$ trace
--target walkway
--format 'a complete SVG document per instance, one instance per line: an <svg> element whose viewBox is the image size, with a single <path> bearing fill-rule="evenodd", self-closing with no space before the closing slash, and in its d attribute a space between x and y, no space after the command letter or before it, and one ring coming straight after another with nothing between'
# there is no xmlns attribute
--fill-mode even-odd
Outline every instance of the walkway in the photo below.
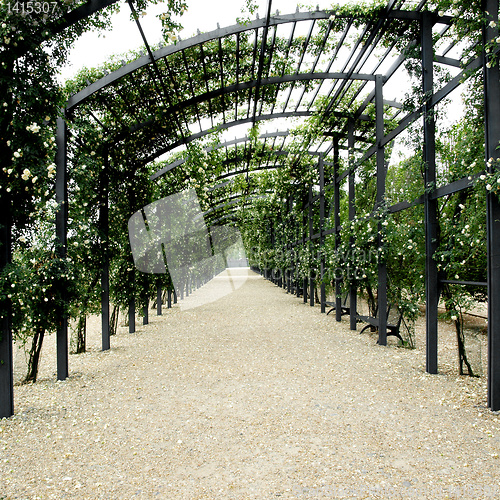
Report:
<svg viewBox="0 0 500 500"><path fill-rule="evenodd" d="M194 499L349 498L499 498L500 416L476 407L478 382L457 381L455 377L424 375L419 352L376 345L374 337L349 332L347 321L339 323L252 273L233 280L244 285L214 302L183 310L179 306L129 335L124 327L112 341L113 350L103 353L96 349L84 355L70 357L71 379L57 384L51 376L32 386L16 387L16 417L0 422L0 498L113 499ZM209 285L219 287L222 278Z"/></svg>

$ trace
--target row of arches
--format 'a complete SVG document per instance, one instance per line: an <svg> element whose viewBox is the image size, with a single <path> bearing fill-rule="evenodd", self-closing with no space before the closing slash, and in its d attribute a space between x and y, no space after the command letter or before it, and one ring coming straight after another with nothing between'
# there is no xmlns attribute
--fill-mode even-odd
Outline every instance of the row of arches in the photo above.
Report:
<svg viewBox="0 0 500 500"><path fill-rule="evenodd" d="M342 192L346 195L349 222L356 218L355 187L359 166L371 159L375 162L376 192L374 211L385 204L388 148L411 125L422 119L422 156L425 167L422 196L387 207L390 214L422 204L425 213L427 372L437 374L438 306L442 284L434 257L438 243L438 199L471 188L470 176L437 186L435 138L435 108L461 85L466 76L481 69L484 75L485 159L497 158L500 138L498 63L492 65L482 51L464 61L451 56L460 42L437 47L432 38L445 35L454 24L454 18L427 10L425 1L409 6L403 1L390 0L385 7L360 17L332 9L273 16L269 0L266 17L179 41L174 45L152 47L136 19L145 43L143 53L129 61L114 62L96 72L83 73L71 84L73 92L57 122L56 199L60 206L55 225L61 257L66 256L71 201L68 197L68 163L77 161L82 149L93 148L101 158L103 167L98 181L101 237L105 256L101 278L103 325L103 349L109 348L109 256L107 249L109 226L109 194L112 168L132 175L168 153L178 152L150 176L151 183L183 167L189 156L188 145L213 134L221 139L201 152L226 151L224 170L215 174L208 189L213 196L203 214L213 223L241 221L237 212L260 197L272 196L272 191L236 193L232 196L217 198L218 188L239 174L251 178L255 173L282 168L285 158L290 169L304 161L317 169L317 181L308 184L309 202L290 196L285 205L304 203L312 218L313 188L317 192L319 227L297 241L272 239L274 244L286 248L318 242L323 246L326 236L340 236L343 227L339 217ZM489 386L488 403L493 410L500 409L500 293L499 236L500 212L496 195L487 194ZM408 109L395 89L409 57L419 61L422 101ZM4 322L1 355L8 362L0 368L2 414L13 413L11 332L8 322ZM61 318L58 339L58 379L68 377L68 318ZM378 268L378 305L381 311L387 309L387 271L382 260ZM316 116L313 130L306 130L299 141L285 127L292 120L303 120ZM223 133L249 124L254 135L228 140ZM487 23L481 44L488 47L499 31ZM454 70L447 82L438 85L436 71L438 66ZM81 17L114 2L109 1L90 2ZM275 133L255 133L260 122L279 126ZM84 132L97 129L100 144L90 144ZM498 1L488 0L484 12L498 12ZM324 222L328 209L332 211L335 226L327 228ZM356 285L350 285L351 305L356 303ZM379 343L386 344L382 314ZM350 327L356 328L355 306L351 308ZM326 262L322 256L320 275L326 274ZM342 169L339 160L346 151L346 168Z"/></svg>

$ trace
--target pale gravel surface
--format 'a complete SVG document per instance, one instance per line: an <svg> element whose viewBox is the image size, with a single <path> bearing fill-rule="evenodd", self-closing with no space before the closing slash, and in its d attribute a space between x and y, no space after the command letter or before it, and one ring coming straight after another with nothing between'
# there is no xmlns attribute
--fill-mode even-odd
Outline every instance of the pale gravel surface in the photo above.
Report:
<svg viewBox="0 0 500 500"><path fill-rule="evenodd" d="M215 302L184 311L178 305L159 318L151 311L149 326L140 326L134 335L121 326L109 352L99 352L99 335L90 336L91 352L70 358L70 379L55 383L52 337L47 344L39 383L15 388L16 416L0 422L0 499L143 499L400 498L500 498L499 476L500 468L500 416L485 409L485 380L460 378L452 373L434 376L424 374L422 346L415 350L376 346L375 337L351 332L345 319L340 323L252 273L242 287Z"/></svg>

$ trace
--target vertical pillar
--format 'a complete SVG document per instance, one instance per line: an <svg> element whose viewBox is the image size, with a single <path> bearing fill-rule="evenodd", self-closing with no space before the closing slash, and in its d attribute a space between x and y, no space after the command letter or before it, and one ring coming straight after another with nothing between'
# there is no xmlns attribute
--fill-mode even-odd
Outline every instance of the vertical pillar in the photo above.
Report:
<svg viewBox="0 0 500 500"><path fill-rule="evenodd" d="M341 244L340 225L340 187L338 178L339 174L340 159L339 156L339 138L336 136L333 143L334 149L334 216L335 238L335 252L337 253ZM342 302L341 289L342 277L337 275L337 270L334 270L335 287L336 321L340 322L342 314Z"/></svg>
<svg viewBox="0 0 500 500"><path fill-rule="evenodd" d="M271 247L274 253L276 243L274 226L273 221L274 220L270 219L270 237ZM275 269L274 265L273 265L270 270L271 274L270 275L270 279L274 284L275 282Z"/></svg>
<svg viewBox="0 0 500 500"><path fill-rule="evenodd" d="M302 248L305 248L306 242L307 242L306 231L309 232L308 227L308 216L305 209L307 204L305 196L302 200L303 207L302 212L302 222L301 231L300 235L302 240ZM308 285L309 285L307 277L303 277L302 282L302 286L303 302L306 304L308 300ZM308 201L310 198L308 195ZM299 284L297 280L297 286ZM298 292L296 296L299 296Z"/></svg>
<svg viewBox="0 0 500 500"><path fill-rule="evenodd" d="M172 290L169 288L167 291L167 307L169 310L172 306Z"/></svg>
<svg viewBox="0 0 500 500"><path fill-rule="evenodd" d="M143 317L143 325L147 325L149 322L149 282L147 274L145 274L143 278L144 280L144 296Z"/></svg>
<svg viewBox="0 0 500 500"><path fill-rule="evenodd" d="M284 254L284 262L287 262L290 256L289 252L289 248L288 234L284 231L285 225L291 225L291 215L289 210L288 201L286 198L284 201L284 219L285 223L282 229L282 247ZM287 269L284 265L281 273L282 277L282 287L285 291L287 288Z"/></svg>
<svg viewBox="0 0 500 500"><path fill-rule="evenodd" d="M67 140L67 130L66 123L63 117L58 117L57 122L56 143L57 147L56 162L56 201L59 207L56 216L56 250L59 258L65 259L67 254L67 228L68 206L67 187L67 156L66 152ZM68 323L66 315L63 313L56 331L57 361L57 380L65 380L68 376ZM63 297L65 294L65 290L63 290Z"/></svg>
<svg viewBox="0 0 500 500"><path fill-rule="evenodd" d="M291 293L291 283L292 271L294 263L294 253L292 244L294 238L292 238L292 241L288 241L287 246L289 253L289 260L290 264L287 270L286 275L286 287L287 293ZM298 225L298 220L299 219L295 220L293 214L293 200L291 195L288 199L288 204L289 224L292 226L293 230L292 234L295 234L296 230L296 226Z"/></svg>
<svg viewBox="0 0 500 500"><path fill-rule="evenodd" d="M439 288L437 264L434 259L434 254L437 250L438 240L437 201L431 196L436 187L435 138L435 122L433 110L428 107L428 101L433 92L433 59L434 55L432 35L433 22L431 18L432 13L423 13L421 29L422 61L422 79L423 91L427 100L424 104L423 113L424 143L423 147L425 192L424 197L426 263L425 278L426 300L426 372L433 374L438 373L438 312Z"/></svg>
<svg viewBox="0 0 500 500"><path fill-rule="evenodd" d="M101 201L99 218L102 254L103 259L101 273L101 317L102 335L101 342L103 351L110 349L110 315L109 292L109 198L108 190L109 186L109 152L105 149L104 160L104 168L101 172Z"/></svg>
<svg viewBox="0 0 500 500"><path fill-rule="evenodd" d="M385 153L385 148L381 144L384 134L383 83L383 75L376 75L375 86L376 126L376 135L377 153L376 157L377 169L377 181L376 208L383 207L385 199L386 174ZM378 265L378 315L379 319L378 342L381 345L387 345L387 269L385 259L379 258ZM378 229L378 248L382 248L385 244L381 235L382 227L381 223L379 220Z"/></svg>
<svg viewBox="0 0 500 500"><path fill-rule="evenodd" d="M128 311L129 319L129 333L135 333L135 297L132 297L129 301L129 307Z"/></svg>
<svg viewBox="0 0 500 500"><path fill-rule="evenodd" d="M129 274L129 279L131 279L131 285L132 283L131 290L132 288L131 297L129 300L128 316L129 322L129 333L135 333L136 328L135 321L136 304L135 297L135 269L130 276Z"/></svg>
<svg viewBox="0 0 500 500"><path fill-rule="evenodd" d="M486 209L487 225L487 244L488 262L487 267L488 289L488 406L494 411L500 411L500 205L497 195L487 192L487 205ZM500 159L500 152L498 148L500 140L500 73L498 59L488 67L489 57L485 55L484 62L484 91L485 113L485 141L487 161ZM499 33L498 27L489 26L490 21L498 22L499 0L486 0L484 3L485 11L489 13L486 17L486 26L484 30L483 39L485 45L498 37ZM490 162L489 171L493 171L494 167Z"/></svg>
<svg viewBox="0 0 500 500"><path fill-rule="evenodd" d="M314 246L312 238L313 236L313 196L312 185L309 188L308 201L309 199L308 208L308 217L309 247L310 253L312 253ZM315 286L313 274L313 270L309 268L309 303L311 307L314 306L315 294Z"/></svg>
<svg viewBox="0 0 500 500"><path fill-rule="evenodd" d="M324 231L325 207L325 193L324 162L322 153L320 154L318 167L319 169L319 174L320 190L319 194L320 198L320 209L319 228L320 236L319 243L320 265L320 299L321 313L326 313L326 292L324 280L325 278L325 257L324 244L325 240Z"/></svg>
<svg viewBox="0 0 500 500"><path fill-rule="evenodd" d="M349 219L350 221L354 220L356 214L355 203L355 176L354 153L354 122L350 118L348 128L348 144L349 164L348 187L348 205ZM356 268L348 271L352 277L349 293L350 298L349 302L350 312L350 330L356 330L357 318L356 319L357 301L357 285L355 280L356 274ZM350 243L351 247L350 250L354 252L355 237L351 237Z"/></svg>
<svg viewBox="0 0 500 500"><path fill-rule="evenodd" d="M11 305L10 301L7 297L0 301L0 411L0 418L13 416L14 412L13 371L12 338L11 311ZM0 195L0 271L11 262L11 203L10 197L4 188Z"/></svg>
<svg viewBox="0 0 500 500"><path fill-rule="evenodd" d="M157 315L160 316L162 315L162 289L160 280L158 278L157 285Z"/></svg>
<svg viewBox="0 0 500 500"><path fill-rule="evenodd" d="M293 271L292 292L293 294L294 290L297 298L299 298L301 293L300 283L299 268L299 256L298 252L296 252L295 259L295 266ZM304 279L307 284L307 280L305 277ZM294 288L295 285L295 289Z"/></svg>

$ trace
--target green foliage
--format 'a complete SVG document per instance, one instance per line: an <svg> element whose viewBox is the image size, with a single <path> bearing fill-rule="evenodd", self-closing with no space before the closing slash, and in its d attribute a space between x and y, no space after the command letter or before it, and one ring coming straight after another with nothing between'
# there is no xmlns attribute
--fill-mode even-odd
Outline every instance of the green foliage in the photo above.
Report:
<svg viewBox="0 0 500 500"><path fill-rule="evenodd" d="M38 356L45 333L55 331L60 325L61 318L69 316L78 294L77 281L77 269L72 260L59 257L52 223L57 207L53 202L48 202L45 206L41 207L36 215L36 221L30 231L25 231L18 238L19 245L14 252L12 262L3 269L0 278L0 302L4 308L10 303L12 318L12 328L15 341L21 345L27 345L31 353L27 377L35 382L38 365ZM38 340L31 345L32 336L36 334ZM0 312L2 316L8 313L9 309L4 309ZM33 357L33 348L37 351L38 355Z"/></svg>
<svg viewBox="0 0 500 500"><path fill-rule="evenodd" d="M117 3L62 30L60 24L62 16L87 2L70 0L51 2L55 9L49 13L37 12L25 14L12 7L13 2L1 1L0 9L0 202L9 207L13 226L13 262L0 271L0 315L11 314L15 340L30 347L30 379L36 380L37 365L44 334L56 330L62 316L76 317L95 311L100 293L97 286L102 261L101 238L98 229L98 200L96 186L99 182L103 161L102 139L92 127L77 118L78 147L73 151L70 167L69 195L72 203L69 218L68 256L63 260L55 243L55 186L56 120L68 95L57 81L58 72L75 40L85 31L99 31L109 27L112 14L120 9ZM186 8L184 2L169 0L168 9L171 14L182 14ZM134 4L140 12L152 1L140 0ZM164 20L164 28L176 25L170 18Z"/></svg>

